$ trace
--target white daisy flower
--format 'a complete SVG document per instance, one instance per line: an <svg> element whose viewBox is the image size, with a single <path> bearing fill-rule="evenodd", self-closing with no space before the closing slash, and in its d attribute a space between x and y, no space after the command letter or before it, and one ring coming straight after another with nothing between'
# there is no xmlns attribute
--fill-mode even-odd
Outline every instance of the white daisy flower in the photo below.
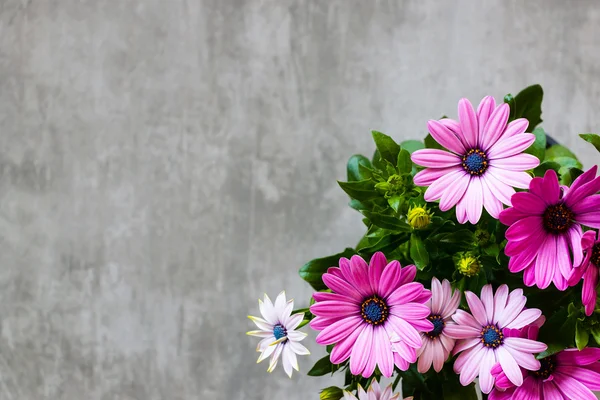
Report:
<svg viewBox="0 0 600 400"><path fill-rule="evenodd" d="M400 397L400 393L393 395L392 385L391 384L382 391L379 384L376 380L373 380L368 390L366 391L358 384L358 398L350 392L344 390L344 396L343 400L398 400Z"/></svg>
<svg viewBox="0 0 600 400"><path fill-rule="evenodd" d="M257 326L260 330L250 331L246 334L263 338L259 343L256 351L261 353L258 359L257 364L270 356L270 361L268 372L272 372L276 366L281 355L283 367L287 375L291 378L293 370L299 371L296 355L307 355L311 353L300 343L308 334L295 330L304 319L304 313L300 313L291 315L293 308L293 300L286 301L285 292L282 291L276 298L274 305L265 293L263 302L259 298L259 308L263 318L248 316Z"/></svg>

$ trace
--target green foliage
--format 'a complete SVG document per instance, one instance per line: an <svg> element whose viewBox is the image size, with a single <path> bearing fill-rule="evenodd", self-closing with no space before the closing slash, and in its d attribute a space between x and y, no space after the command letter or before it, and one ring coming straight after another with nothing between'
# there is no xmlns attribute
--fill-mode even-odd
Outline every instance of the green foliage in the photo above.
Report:
<svg viewBox="0 0 600 400"><path fill-rule="evenodd" d="M344 395L342 389L338 387L334 386L331 386L324 389L320 392L320 396L319 399L322 400L338 400L342 399Z"/></svg>
<svg viewBox="0 0 600 400"><path fill-rule="evenodd" d="M527 132L531 132L536 128L538 124L542 122L541 115L542 112L541 105L543 98L543 91L541 85L533 85L524 89L515 96L507 95L504 100L510 106L511 110L509 121L520 118L526 118L529 122Z"/></svg>
<svg viewBox="0 0 600 400"><path fill-rule="evenodd" d="M410 256L419 270L423 270L429 263L429 254L423 241L417 233L413 233L410 238Z"/></svg>
<svg viewBox="0 0 600 400"><path fill-rule="evenodd" d="M534 156L541 160L545 160L546 146L547 141L546 138L546 134L542 127L536 127L532 132L535 136L535 141L525 152Z"/></svg>
<svg viewBox="0 0 600 400"><path fill-rule="evenodd" d="M580 134L579 136L586 141L590 143L600 152L600 136L596 134L592 134L590 133L588 134Z"/></svg>
<svg viewBox="0 0 600 400"><path fill-rule="evenodd" d="M322 282L322 275L326 272L328 268L339 265L339 259L343 257L349 258L356 253L353 248L348 248L341 253L330 256L312 260L307 263L300 269L299 273L302 279L309 283L315 290L322 290L327 289L326 285Z"/></svg>
<svg viewBox="0 0 600 400"><path fill-rule="evenodd" d="M399 145L389 136L377 131L372 131L372 135L376 146L381 158L395 165L397 161L398 155L401 149Z"/></svg>
<svg viewBox="0 0 600 400"><path fill-rule="evenodd" d="M332 364L330 361L330 357L331 356L327 355L316 362L312 368L308 371L307 375L312 376L322 376L330 373L332 374L339 369L339 365Z"/></svg>

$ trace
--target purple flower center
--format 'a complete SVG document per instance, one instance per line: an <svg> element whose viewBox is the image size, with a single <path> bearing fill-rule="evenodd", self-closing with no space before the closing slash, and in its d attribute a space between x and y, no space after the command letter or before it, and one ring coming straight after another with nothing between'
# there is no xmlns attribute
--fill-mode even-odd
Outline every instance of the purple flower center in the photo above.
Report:
<svg viewBox="0 0 600 400"><path fill-rule="evenodd" d="M361 306L361 315L364 321L372 325L379 325L383 323L387 318L389 314L389 310L387 305L382 299L375 295L364 300Z"/></svg>
<svg viewBox="0 0 600 400"><path fill-rule="evenodd" d="M484 326L480 334L481 341L485 346L489 348L489 347L496 348L503 344L504 335L497 326L492 324L490 325Z"/></svg>
<svg viewBox="0 0 600 400"><path fill-rule="evenodd" d="M462 165L465 170L471 175L480 176L487 170L488 166L488 159L486 154L482 150L478 149L470 149L462 158Z"/></svg>
<svg viewBox="0 0 600 400"><path fill-rule="evenodd" d="M558 204L551 206L547 207L543 215L543 220L544 226L546 230L552 233L563 233L567 231L572 224L573 212L563 204Z"/></svg>
<svg viewBox="0 0 600 400"><path fill-rule="evenodd" d="M443 319L440 315L435 315L433 314L428 317L428 320L432 322L434 327L431 331L426 333L426 334L429 338L434 339L436 338L442 333L445 326L445 323Z"/></svg>
<svg viewBox="0 0 600 400"><path fill-rule="evenodd" d="M553 355L539 360L541 365L539 370L532 372L535 376L544 380L548 379L555 369L556 365L556 361Z"/></svg>
<svg viewBox="0 0 600 400"><path fill-rule="evenodd" d="M600 267L600 242L593 247L591 258L591 261L595 266Z"/></svg>
<svg viewBox="0 0 600 400"><path fill-rule="evenodd" d="M273 334L276 340L278 340L286 336L287 336L287 331L285 327L281 324L276 324L273 329Z"/></svg>

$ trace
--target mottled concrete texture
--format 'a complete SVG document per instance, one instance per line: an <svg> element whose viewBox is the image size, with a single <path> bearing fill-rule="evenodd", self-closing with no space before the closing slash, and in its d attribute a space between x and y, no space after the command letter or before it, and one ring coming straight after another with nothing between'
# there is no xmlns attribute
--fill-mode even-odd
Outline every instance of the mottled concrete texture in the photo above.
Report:
<svg viewBox="0 0 600 400"><path fill-rule="evenodd" d="M488 93L500 97L534 82L545 86L544 127L577 152L588 166L598 161L598 154L575 134L600 130L600 4L595 1L496 1L477 2L302 0L0 0L0 398L8 400L181 400L186 399L299 400L316 398L318 389L337 381L296 375L291 381L279 369L270 375L265 364L256 365L255 339L243 335L251 326L245 315L258 313L256 300L265 291L272 295L285 288L301 307L307 305L310 290L295 273L305 261L355 244L362 231L359 215L346 207L347 199L334 181L345 178L345 160L354 153L373 151L369 130L374 127L400 140L424 136L427 119L456 114L456 102L463 95L477 101ZM299 361L304 373L323 351L312 344L313 356Z"/></svg>

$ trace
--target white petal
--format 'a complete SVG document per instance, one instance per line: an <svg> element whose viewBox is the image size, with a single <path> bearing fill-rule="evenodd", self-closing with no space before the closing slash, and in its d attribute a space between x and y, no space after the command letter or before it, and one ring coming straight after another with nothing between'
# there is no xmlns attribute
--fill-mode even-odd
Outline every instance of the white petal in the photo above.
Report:
<svg viewBox="0 0 600 400"><path fill-rule="evenodd" d="M283 344L279 344L273 348L276 350L274 350L272 355L271 356L270 363L269 367L267 371L271 372L276 368L278 360L282 352L284 346ZM272 348L274 347L269 347Z"/></svg>
<svg viewBox="0 0 600 400"><path fill-rule="evenodd" d="M268 346L262 352L257 361L257 363L260 363L271 355L273 354L273 353L276 349L276 347L272 346Z"/></svg>
<svg viewBox="0 0 600 400"><path fill-rule="evenodd" d="M304 340L307 336L307 334L303 332L297 331L288 331L287 337L292 341L298 342Z"/></svg>
<svg viewBox="0 0 600 400"><path fill-rule="evenodd" d="M282 364L285 372L290 378L292 377L293 367L290 359L289 352L290 354L289 346L284 346L282 352Z"/></svg>
<svg viewBox="0 0 600 400"><path fill-rule="evenodd" d="M245 333L250 336L261 337L268 337L273 335L272 332L260 330L256 330L252 331L249 331Z"/></svg>
<svg viewBox="0 0 600 400"><path fill-rule="evenodd" d="M282 314L279 315L279 319L281 323L285 326L287 326L291 313L293 310L293 304L294 306L293 300L289 300L286 304L282 313Z"/></svg>
<svg viewBox="0 0 600 400"><path fill-rule="evenodd" d="M269 323L274 325L278 323L278 317L272 304L268 298L265 293L265 302L259 300L259 308L262 315L265 320Z"/></svg>
<svg viewBox="0 0 600 400"><path fill-rule="evenodd" d="M277 297L275 303L275 310L278 316L282 316L284 312L287 303L286 298L285 291L282 291Z"/></svg>
<svg viewBox="0 0 600 400"><path fill-rule="evenodd" d="M272 332L273 330L273 324L270 324L266 321L261 318L256 317L252 316L248 316L248 318L254 322L260 330Z"/></svg>
<svg viewBox="0 0 600 400"><path fill-rule="evenodd" d="M291 316L290 316L285 324L286 329L289 331L296 329L301 322L303 321L305 313L299 313Z"/></svg>
<svg viewBox="0 0 600 400"><path fill-rule="evenodd" d="M297 342L289 341L288 345L294 353L295 353L299 355L309 355L310 353L308 349L304 346L301 344Z"/></svg>

